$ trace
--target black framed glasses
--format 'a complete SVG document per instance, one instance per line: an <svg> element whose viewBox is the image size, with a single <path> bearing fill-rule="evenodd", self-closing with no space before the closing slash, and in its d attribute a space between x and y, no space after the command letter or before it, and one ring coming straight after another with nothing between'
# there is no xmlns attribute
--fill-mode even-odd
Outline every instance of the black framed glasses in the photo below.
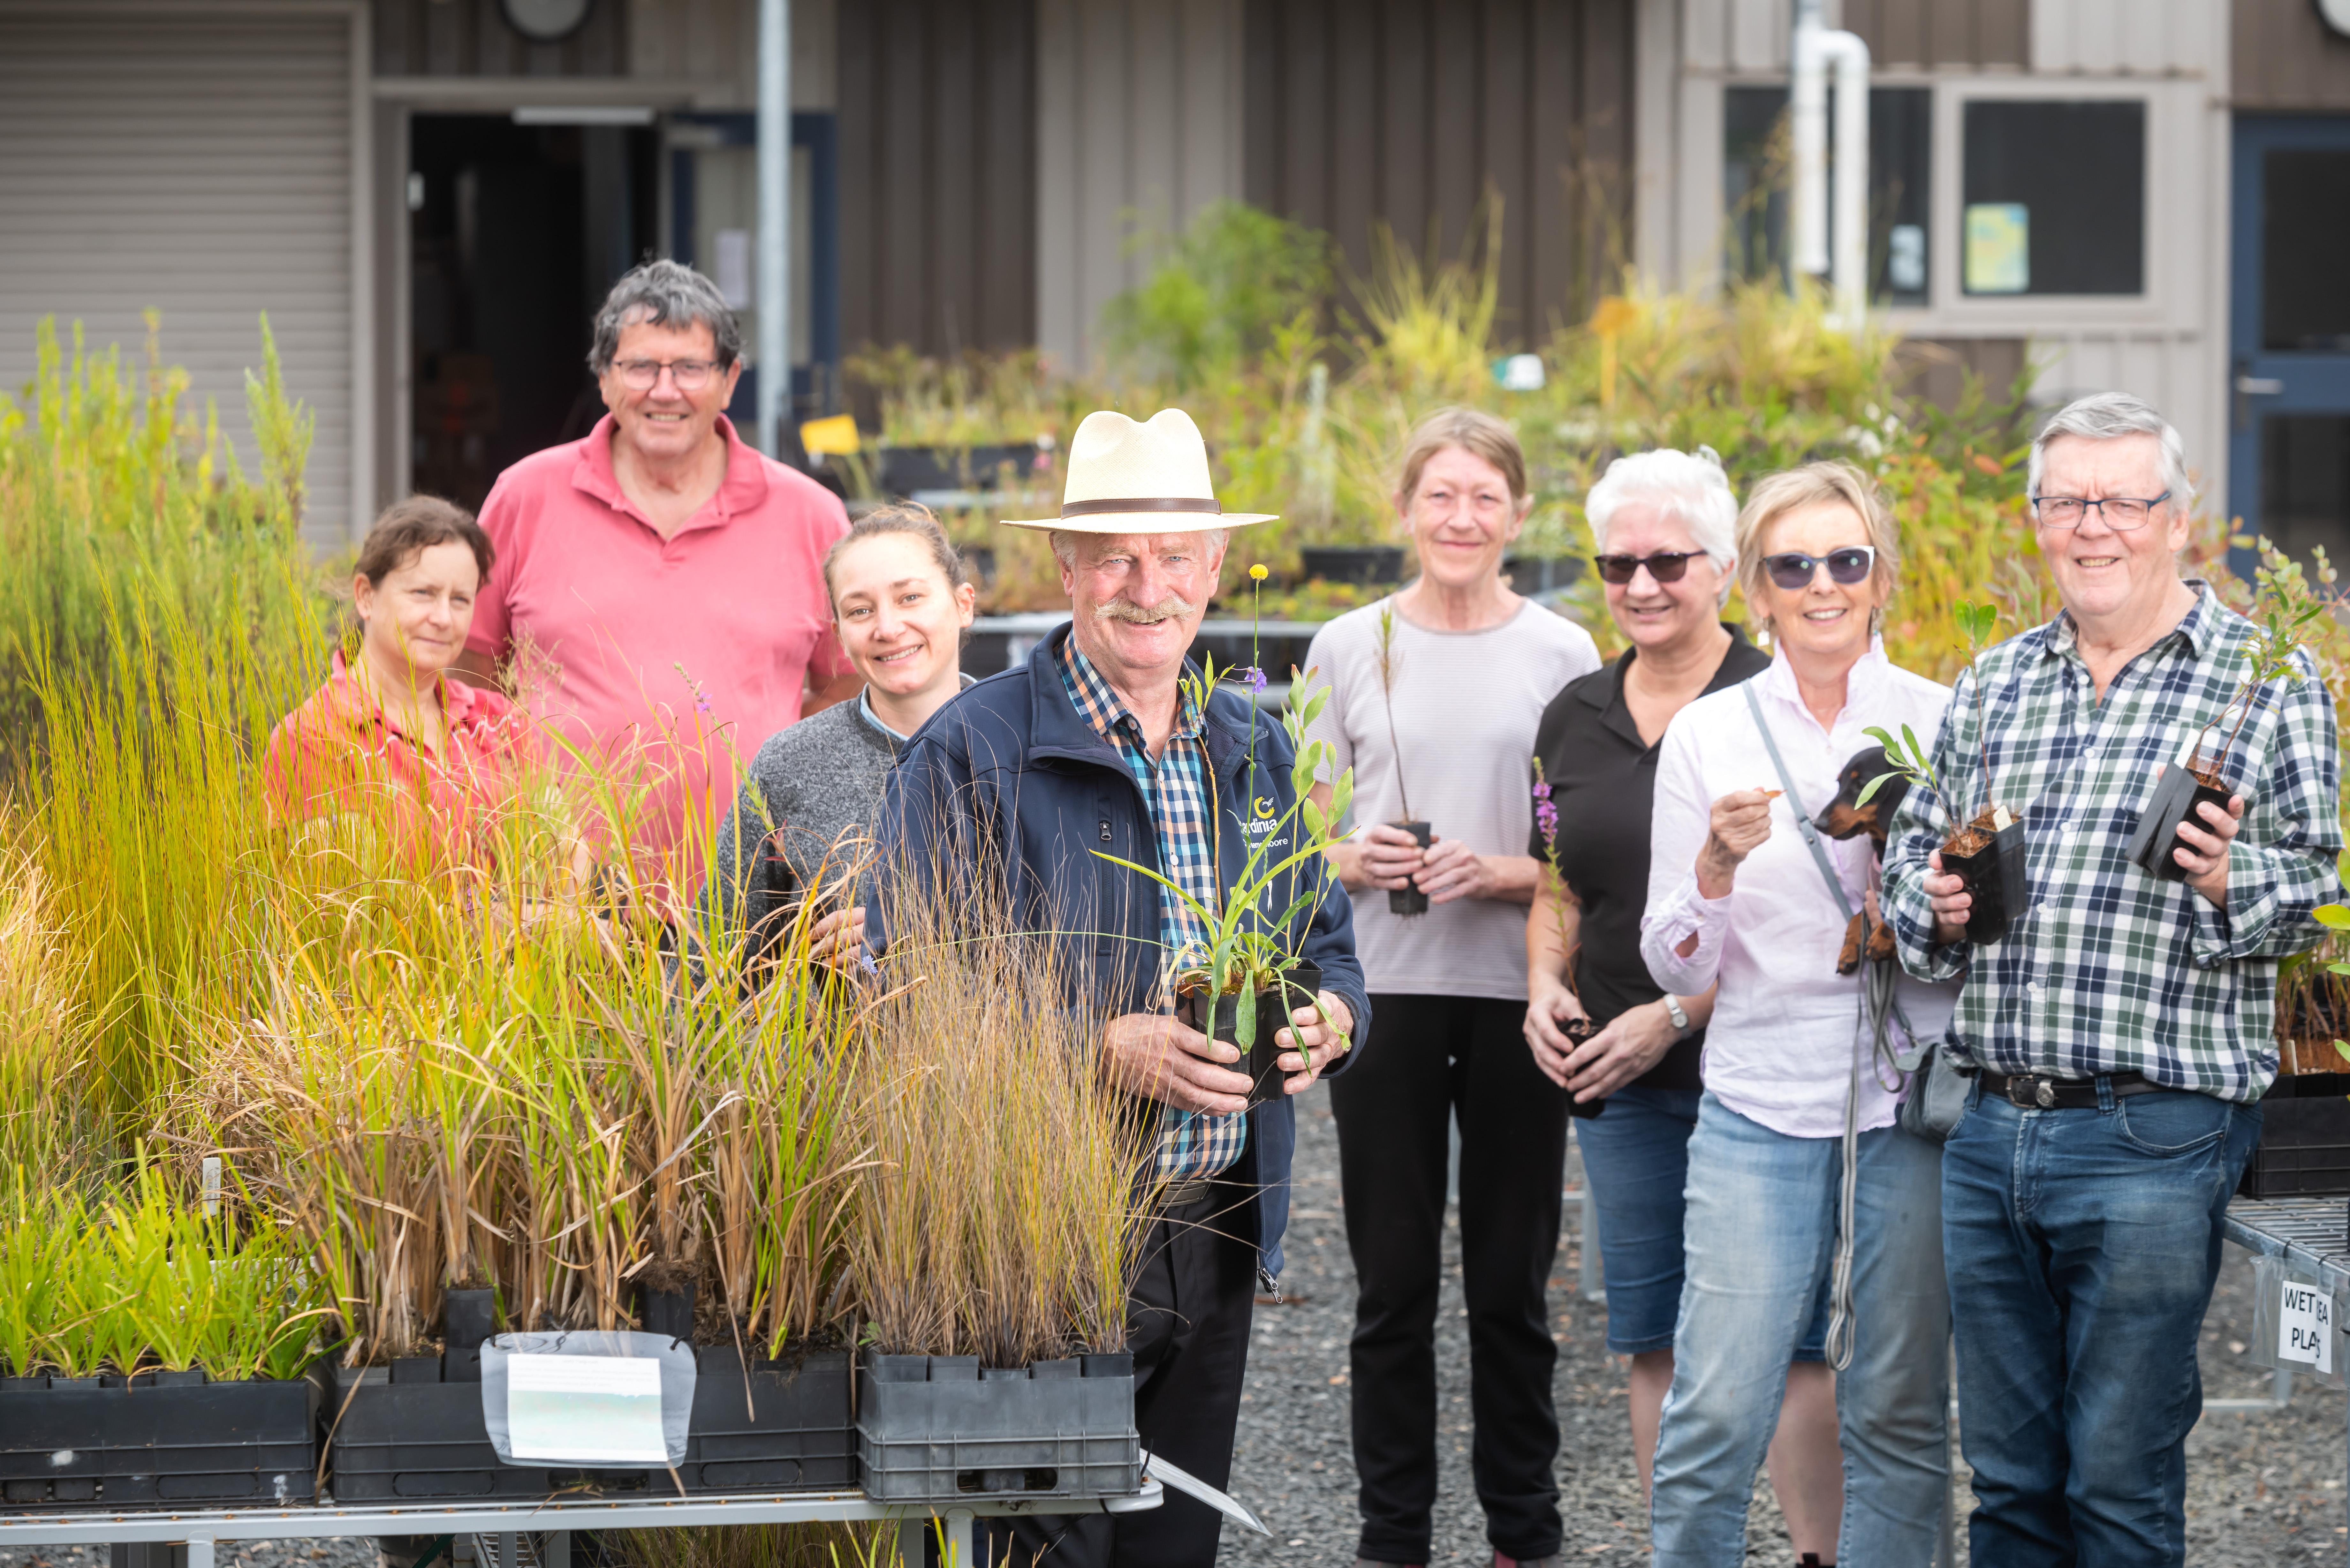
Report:
<svg viewBox="0 0 2350 1568"><path fill-rule="evenodd" d="M2070 528L2083 524L2091 510L2097 510L2106 524L2116 531L2130 531L2146 525L2153 509L2170 498L2170 491L2152 498L2107 497L2098 500L2067 496L2034 496L2033 504L2041 524L2054 528Z"/></svg>
<svg viewBox="0 0 2350 1568"><path fill-rule="evenodd" d="M658 385L661 371L667 369L679 390L690 392L700 390L709 383L717 368L715 361L702 359L662 361L645 358L615 361L615 368L623 384L632 389L648 390Z"/></svg>
<svg viewBox="0 0 2350 1568"><path fill-rule="evenodd" d="M1602 579L1608 584L1619 586L1629 584L1639 568L1645 566L1654 580L1661 584L1678 581L1685 575L1689 562L1705 553L1694 552L1657 552L1643 557L1619 554L1597 556L1595 560Z"/></svg>
<svg viewBox="0 0 2350 1568"><path fill-rule="evenodd" d="M1813 584L1817 569L1825 565L1833 582L1849 587L1866 581L1871 574L1877 551L1874 546L1846 546L1819 556L1797 552L1783 552L1765 556L1762 563L1771 580L1779 587L1792 591L1803 589Z"/></svg>

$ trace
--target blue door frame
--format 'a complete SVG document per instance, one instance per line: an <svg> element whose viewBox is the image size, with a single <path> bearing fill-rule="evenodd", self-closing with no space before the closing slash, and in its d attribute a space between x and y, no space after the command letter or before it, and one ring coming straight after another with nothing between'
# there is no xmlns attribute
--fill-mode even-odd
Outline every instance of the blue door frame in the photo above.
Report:
<svg viewBox="0 0 2350 1568"><path fill-rule="evenodd" d="M2263 225L2266 156L2274 150L2350 150L2350 116L2272 116L2238 114L2232 124L2232 185L2229 505L2249 536L2262 533L2262 422L2272 415L2350 413L2350 353L2270 351L2262 347ZM2249 578L2255 562L2250 550L2239 550L2232 564Z"/></svg>

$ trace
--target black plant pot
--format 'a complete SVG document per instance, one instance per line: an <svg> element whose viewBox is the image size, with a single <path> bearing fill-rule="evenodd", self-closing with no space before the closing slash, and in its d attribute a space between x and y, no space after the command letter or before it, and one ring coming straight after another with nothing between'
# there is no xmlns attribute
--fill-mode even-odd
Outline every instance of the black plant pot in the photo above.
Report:
<svg viewBox="0 0 2350 1568"><path fill-rule="evenodd" d="M1300 551L1304 576L1335 584L1378 586L1401 582L1405 567L1405 552L1398 545L1305 547Z"/></svg>
<svg viewBox="0 0 2350 1568"><path fill-rule="evenodd" d="M1320 991L1321 973L1316 965L1302 961L1284 972L1283 985L1262 992L1249 999L1256 1012L1255 1040L1232 1068L1250 1076L1252 1085L1247 1102L1252 1107L1284 1096L1285 1076L1277 1064L1284 1049L1274 1039L1278 1031L1291 1026L1290 1012L1304 1005ZM1202 998L1195 992L1183 997L1178 1012L1183 1022L1212 1038L1237 1045L1237 1012L1244 998L1229 994L1215 998L1211 1026L1200 1023Z"/></svg>
<svg viewBox="0 0 2350 1568"><path fill-rule="evenodd" d="M1979 945L1998 941L2027 908L2029 893L2025 865L2023 828L2020 817L1995 832L1990 842L1970 853L1957 854L1946 843L1940 853L1944 871L1959 876L1973 900L1965 929L1969 940Z"/></svg>
<svg viewBox="0 0 2350 1568"><path fill-rule="evenodd" d="M2126 847L2130 859L2149 875L2166 881L2184 881L2189 873L2175 858L2173 851L2183 848L2198 855L2201 852L2177 833L2180 823L2189 820L2208 828L2196 808L2209 801L2226 812L2230 797L2230 790L2206 781L2220 776L2215 767L2200 774L2192 767L2173 764L2165 770Z"/></svg>
<svg viewBox="0 0 2350 1568"><path fill-rule="evenodd" d="M451 1290L444 1295L443 1316L444 1356L442 1362L444 1380L453 1383L480 1383L480 1346L494 1331L494 1292L488 1289Z"/></svg>
<svg viewBox="0 0 2350 1568"><path fill-rule="evenodd" d="M1391 913L1400 915L1415 915L1426 913L1430 906L1427 895L1415 886L1388 891L1388 907ZM1432 826L1429 822L1414 820L1399 820L1389 825L1412 834L1423 852L1432 844Z"/></svg>
<svg viewBox="0 0 2350 1568"><path fill-rule="evenodd" d="M122 1378L0 1377L0 1511L42 1511L79 1505L115 1511L138 1507L306 1504L316 1498L317 1433L323 1387L319 1378L213 1382L192 1369Z"/></svg>
<svg viewBox="0 0 2350 1568"><path fill-rule="evenodd" d="M1600 1033L1601 1026L1587 1018L1575 1018L1565 1021L1559 1028L1577 1047ZM1571 1116L1586 1119L1598 1117L1606 1109L1606 1098L1596 1099L1587 1103L1576 1101L1570 1091L1568 1104Z"/></svg>
<svg viewBox="0 0 2350 1568"><path fill-rule="evenodd" d="M692 1332L695 1300L695 1284L690 1280L674 1291L659 1291L647 1287L639 1289L639 1315L644 1332L691 1344Z"/></svg>
<svg viewBox="0 0 2350 1568"><path fill-rule="evenodd" d="M864 1490L875 1501L938 1501L986 1494L1050 1498L1133 1493L1142 1486L1139 1439L1135 1424L1133 1356L1122 1352L1035 1362L1025 1367L981 1369L975 1356L867 1355L858 1368L858 1446Z"/></svg>

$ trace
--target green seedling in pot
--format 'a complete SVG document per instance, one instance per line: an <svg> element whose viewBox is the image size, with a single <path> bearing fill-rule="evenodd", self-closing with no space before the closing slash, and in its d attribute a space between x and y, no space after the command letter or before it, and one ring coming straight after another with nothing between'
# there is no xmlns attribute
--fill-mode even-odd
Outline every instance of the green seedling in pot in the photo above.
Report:
<svg viewBox="0 0 2350 1568"><path fill-rule="evenodd" d="M1883 784L1898 776L1931 792L1942 806L1946 819L1954 825L1961 820L1955 803L1940 787L1926 752L1909 727L1904 724L1899 743L1884 729L1873 726L1864 732L1883 746L1889 771L1868 782L1857 798L1865 805ZM1991 810L1987 735L1984 725L1981 676L1975 666L1996 628L1998 614L1995 605L1960 601L1953 614L1966 640L1969 655L1966 668L1971 676L1976 713L1980 759L1986 811Z"/></svg>
<svg viewBox="0 0 2350 1568"><path fill-rule="evenodd" d="M1354 792L1351 769L1337 773L1327 814L1306 795L1322 768L1335 761L1335 750L1326 742L1307 740L1305 732L1329 701L1326 686L1288 709L1281 719L1296 752L1290 775L1295 800L1287 810L1253 828L1253 844L1232 886L1201 900L1154 868L1095 849L1100 858L1143 876L1175 896L1202 929L1203 934L1172 956L1172 979L1176 993L1237 997L1234 1042L1245 1053L1256 1044L1256 1018L1253 1000L1261 992L1288 985L1284 977L1299 961L1302 938L1294 946L1288 935L1295 918L1316 907L1326 893L1326 870L1297 877L1298 888L1281 909L1271 907L1279 879L1300 866L1321 860L1332 841L1332 826L1347 814ZM1201 676L1183 678L1187 693L1203 710L1221 675L1211 657ZM1224 823L1212 771L1208 779L1218 867ZM1293 671L1293 692L1304 692L1312 672ZM1287 853L1276 855L1273 846L1286 839L1297 840ZM1297 1005L1318 1005L1318 999L1306 995Z"/></svg>
<svg viewBox="0 0 2350 1568"><path fill-rule="evenodd" d="M2247 667L2241 683L2227 706L2199 732L2189 763L2203 784L2220 788L2226 761L2252 711L2254 695L2267 683L2282 679L2296 684L2300 678L2293 662L2308 640L2313 624L2331 608L2331 601L2308 592L2300 565L2265 551L2272 557L2256 570L2262 596L2262 615L2254 634L2240 649ZM2212 730L2231 711L2237 718L2218 752L2206 760L2202 746Z"/></svg>

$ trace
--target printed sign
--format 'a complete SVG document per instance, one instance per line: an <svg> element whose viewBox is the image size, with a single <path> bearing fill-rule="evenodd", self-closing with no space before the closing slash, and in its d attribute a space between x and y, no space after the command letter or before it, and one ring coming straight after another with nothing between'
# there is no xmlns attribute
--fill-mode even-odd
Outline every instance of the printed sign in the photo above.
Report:
<svg viewBox="0 0 2350 1568"><path fill-rule="evenodd" d="M594 1464L665 1466L669 1462L662 1426L660 1362L652 1358L515 1354L507 1362L510 1448L515 1460L536 1459Z"/></svg>
<svg viewBox="0 0 2350 1568"><path fill-rule="evenodd" d="M2332 1372L2333 1303L2330 1291L2289 1279L2282 1282L2278 1321L2278 1359L2310 1366L2322 1373Z"/></svg>

